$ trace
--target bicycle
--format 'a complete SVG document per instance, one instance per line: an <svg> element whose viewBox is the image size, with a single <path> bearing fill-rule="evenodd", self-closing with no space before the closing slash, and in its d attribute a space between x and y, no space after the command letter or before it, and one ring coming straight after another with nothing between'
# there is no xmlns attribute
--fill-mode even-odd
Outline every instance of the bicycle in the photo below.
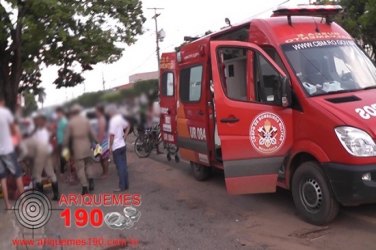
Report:
<svg viewBox="0 0 376 250"><path fill-rule="evenodd" d="M140 158L144 158L148 157L154 148L159 146L162 142L162 140L160 132L159 124L158 124L144 130L142 134L141 132L137 137L134 144L134 150L138 157Z"/></svg>

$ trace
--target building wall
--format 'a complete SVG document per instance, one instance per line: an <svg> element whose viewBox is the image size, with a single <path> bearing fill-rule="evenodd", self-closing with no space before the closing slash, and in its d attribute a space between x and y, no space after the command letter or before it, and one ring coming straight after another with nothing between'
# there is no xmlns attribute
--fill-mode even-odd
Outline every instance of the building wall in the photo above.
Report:
<svg viewBox="0 0 376 250"><path fill-rule="evenodd" d="M140 81L155 79L158 79L159 77L159 72L157 71L152 71L154 72L149 72L139 73L129 76L129 81L130 83L134 83Z"/></svg>

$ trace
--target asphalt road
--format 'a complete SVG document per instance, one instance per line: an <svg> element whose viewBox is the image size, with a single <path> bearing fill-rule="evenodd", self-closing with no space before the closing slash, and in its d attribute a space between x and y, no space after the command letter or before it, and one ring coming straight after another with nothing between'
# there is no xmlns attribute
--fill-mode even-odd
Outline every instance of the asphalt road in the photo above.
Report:
<svg viewBox="0 0 376 250"><path fill-rule="evenodd" d="M140 193L143 201L139 208L142 214L138 223L132 228L128 230L115 230L107 227L95 228L88 226L84 228L77 228L74 224L69 228L65 227L59 211L53 211L50 221L44 228L34 230L34 238L66 239L100 237L107 239L137 239L138 244L128 245L126 249L264 249L375 249L376 241L376 205L342 209L340 215L333 223L326 227L316 227L302 221L297 215L289 192L281 190L274 194L231 196L226 193L222 172L216 172L211 179L205 182L199 182L194 179L186 162L176 163L167 161L165 156L152 154L149 159L138 159L136 155L129 150L128 157L130 180L130 186L129 193ZM0 215L0 249L16 249L10 240L23 238L28 239L32 237L31 230L22 228L17 222L13 213L8 211ZM97 180L95 193L110 192L116 187L117 180L116 171L112 165L109 178L102 180ZM81 187L61 184L62 193L78 192ZM120 247L101 246L96 248L86 246L79 249L124 249ZM102 207L104 212L117 211L119 207ZM49 248L42 249L77 249L79 247L69 247ZM18 249L41 249L37 247L18 247ZM58 209L56 201L53 206Z"/></svg>

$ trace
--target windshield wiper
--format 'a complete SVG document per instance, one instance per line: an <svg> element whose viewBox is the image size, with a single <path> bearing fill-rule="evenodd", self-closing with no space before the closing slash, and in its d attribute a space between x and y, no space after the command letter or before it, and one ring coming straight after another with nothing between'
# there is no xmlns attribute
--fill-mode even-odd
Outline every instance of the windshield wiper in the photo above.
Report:
<svg viewBox="0 0 376 250"><path fill-rule="evenodd" d="M365 90L376 89L376 85L372 85L374 86L369 86L362 89L363 90Z"/></svg>

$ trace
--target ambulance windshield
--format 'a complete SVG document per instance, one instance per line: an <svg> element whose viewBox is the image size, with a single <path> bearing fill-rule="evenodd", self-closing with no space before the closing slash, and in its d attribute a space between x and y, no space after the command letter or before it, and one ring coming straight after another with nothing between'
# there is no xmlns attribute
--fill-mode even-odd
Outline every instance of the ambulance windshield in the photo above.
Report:
<svg viewBox="0 0 376 250"><path fill-rule="evenodd" d="M367 56L357 46L352 40L323 40L321 41L311 41L298 43L286 44L282 46L285 54L302 85L308 94L312 96L354 91L363 89L376 88L376 68Z"/></svg>

